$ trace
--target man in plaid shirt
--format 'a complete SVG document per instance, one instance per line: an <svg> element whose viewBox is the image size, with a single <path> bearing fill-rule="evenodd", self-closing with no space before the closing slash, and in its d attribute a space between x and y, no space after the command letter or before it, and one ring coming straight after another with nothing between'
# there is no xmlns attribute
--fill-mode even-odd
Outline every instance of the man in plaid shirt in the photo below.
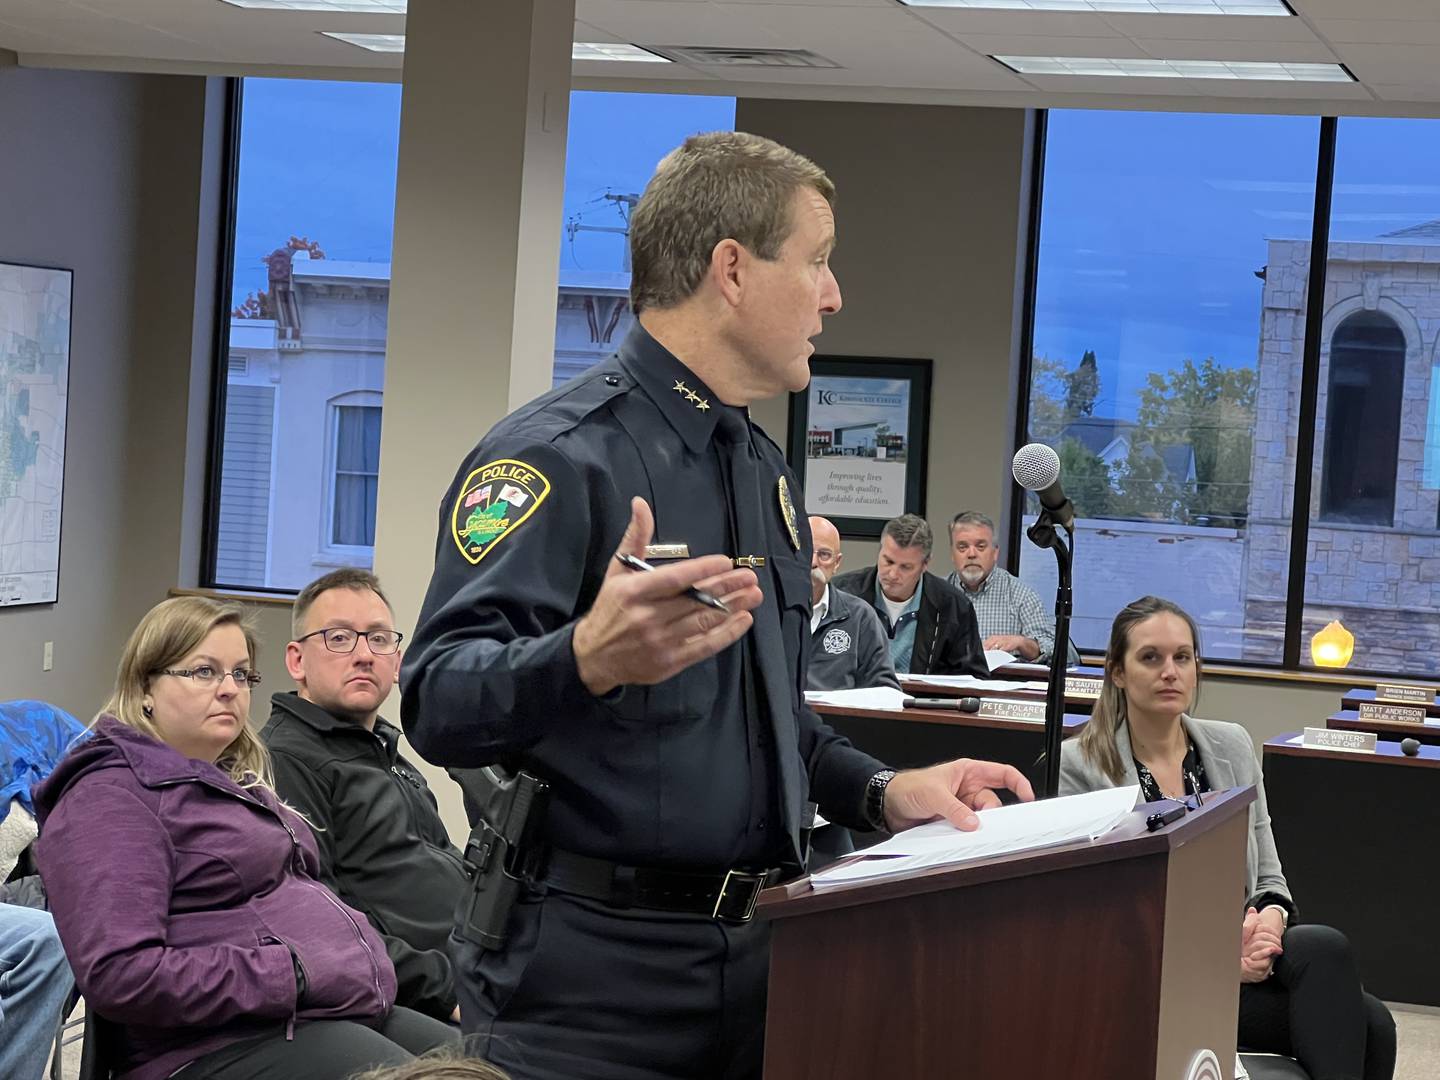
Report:
<svg viewBox="0 0 1440 1080"><path fill-rule="evenodd" d="M969 599L976 614L985 650L1003 650L1024 661L1041 662L1048 660L1054 644L1054 624L1034 590L997 565L1000 549L996 543L994 522L980 512L966 511L955 516L950 525L951 554L955 569L946 579Z"/></svg>

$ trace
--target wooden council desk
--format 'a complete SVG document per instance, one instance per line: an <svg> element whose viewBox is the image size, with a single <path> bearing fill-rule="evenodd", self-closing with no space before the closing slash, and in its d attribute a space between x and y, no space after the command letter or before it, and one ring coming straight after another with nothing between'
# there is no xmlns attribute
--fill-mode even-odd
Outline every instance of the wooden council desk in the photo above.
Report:
<svg viewBox="0 0 1440 1080"><path fill-rule="evenodd" d="M1377 699L1375 689L1353 688L1343 694L1340 707L1344 710L1358 710L1361 703L1375 703ZM1429 717L1440 718L1440 698L1434 698L1429 702L1409 703L1387 702L1381 704L1402 704L1425 709Z"/></svg>
<svg viewBox="0 0 1440 1080"><path fill-rule="evenodd" d="M1357 709L1345 708L1326 719L1326 728L1378 734L1382 738L1398 741L1409 736L1424 744L1440 745L1440 719L1428 719L1422 723L1361 718Z"/></svg>
<svg viewBox="0 0 1440 1080"><path fill-rule="evenodd" d="M1384 999L1440 1007L1440 937L1427 930L1432 898L1440 884L1440 856L1436 855L1435 837L1440 834L1440 746L1422 746L1416 758L1403 756L1396 741L1379 740L1376 755L1308 748L1291 744L1292 732L1264 743L1264 774L1270 815L1280 860L1303 922L1332 925L1349 936L1366 989Z"/></svg>
<svg viewBox="0 0 1440 1080"><path fill-rule="evenodd" d="M909 709L897 710L861 709L828 705L813 705L822 719L856 746L896 769L924 766L963 757L983 759L1014 765L1034 781L1034 767L1043 749L1044 728L1042 723L984 717L946 709ZM1087 714L1066 714L1063 734L1068 738L1078 733L1089 719Z"/></svg>

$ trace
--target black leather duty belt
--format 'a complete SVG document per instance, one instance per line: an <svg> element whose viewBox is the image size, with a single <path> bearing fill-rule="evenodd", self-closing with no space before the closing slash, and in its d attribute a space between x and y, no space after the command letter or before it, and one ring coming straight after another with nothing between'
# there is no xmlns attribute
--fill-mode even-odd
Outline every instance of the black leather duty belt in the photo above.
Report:
<svg viewBox="0 0 1440 1080"><path fill-rule="evenodd" d="M780 881L781 871L738 869L710 873L676 871L627 866L552 848L540 881L548 888L592 899L617 908L633 908L702 915L729 923L746 923L752 919L761 889Z"/></svg>

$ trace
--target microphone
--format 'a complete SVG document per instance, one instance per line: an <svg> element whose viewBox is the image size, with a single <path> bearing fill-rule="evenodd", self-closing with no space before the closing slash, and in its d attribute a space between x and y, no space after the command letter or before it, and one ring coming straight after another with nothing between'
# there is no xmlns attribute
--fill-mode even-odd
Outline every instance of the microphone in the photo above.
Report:
<svg viewBox="0 0 1440 1080"><path fill-rule="evenodd" d="M1012 473L1015 480L1024 490L1036 492L1042 507L1050 513L1056 524L1068 529L1073 526L1074 510L1072 503L1065 496L1060 481L1060 460L1054 449L1044 443L1030 443L1021 447L1013 457Z"/></svg>
<svg viewBox="0 0 1440 1080"><path fill-rule="evenodd" d="M1401 741L1400 746L1403 753L1407 756L1417 756L1421 745L1418 740L1411 737L1407 737Z"/></svg>
<svg viewBox="0 0 1440 1080"><path fill-rule="evenodd" d="M902 705L906 708L925 708L954 710L969 714L977 713L980 706L980 698L972 696L956 698L920 698L908 696L903 699Z"/></svg>

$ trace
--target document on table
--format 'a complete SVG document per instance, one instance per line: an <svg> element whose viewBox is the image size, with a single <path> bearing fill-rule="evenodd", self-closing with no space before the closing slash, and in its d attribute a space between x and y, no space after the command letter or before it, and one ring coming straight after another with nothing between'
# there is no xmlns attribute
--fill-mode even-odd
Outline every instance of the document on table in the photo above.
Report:
<svg viewBox="0 0 1440 1080"><path fill-rule="evenodd" d="M825 869L810 879L816 891L916 871L1038 849L1103 836L1127 817L1135 806L1140 790L1138 784L1066 797L980 810L981 827L973 832L963 832L944 821L922 825L899 834L889 840L864 850L864 858Z"/></svg>
<svg viewBox="0 0 1440 1080"><path fill-rule="evenodd" d="M860 709L901 710L907 694L891 687L874 687L827 691L806 691L805 698L808 703Z"/></svg>
<svg viewBox="0 0 1440 1080"><path fill-rule="evenodd" d="M984 655L988 669L992 672L998 668L1015 662L1015 656L1007 651L986 649Z"/></svg>
<svg viewBox="0 0 1440 1080"><path fill-rule="evenodd" d="M972 689L988 691L994 693L1014 692L1020 690L1034 690L1043 691L1048 687L1045 680L1027 681L1019 681L983 679L968 675L908 675L911 681L922 684L955 689Z"/></svg>

